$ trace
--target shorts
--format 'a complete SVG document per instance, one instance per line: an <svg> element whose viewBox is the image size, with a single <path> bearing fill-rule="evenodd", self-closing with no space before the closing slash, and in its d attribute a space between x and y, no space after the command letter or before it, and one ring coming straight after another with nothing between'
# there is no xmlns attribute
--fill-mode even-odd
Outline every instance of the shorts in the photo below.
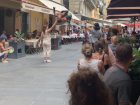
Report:
<svg viewBox="0 0 140 105"><path fill-rule="evenodd" d="M5 50L4 52L0 53L0 57L4 55L6 52Z"/></svg>

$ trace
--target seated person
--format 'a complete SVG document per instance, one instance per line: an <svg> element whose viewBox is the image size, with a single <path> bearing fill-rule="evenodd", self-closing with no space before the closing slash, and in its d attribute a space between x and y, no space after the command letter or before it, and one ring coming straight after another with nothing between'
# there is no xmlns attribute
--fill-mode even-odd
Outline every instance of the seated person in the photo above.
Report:
<svg viewBox="0 0 140 105"><path fill-rule="evenodd" d="M19 29L16 29L15 34L19 34Z"/></svg>
<svg viewBox="0 0 140 105"><path fill-rule="evenodd" d="M113 36L112 38L111 36L111 44L109 44L109 46L111 49L114 55L115 55L117 44L118 46L118 42L119 40L117 36Z"/></svg>
<svg viewBox="0 0 140 105"><path fill-rule="evenodd" d="M4 38L7 39L7 34L6 36L7 31L5 30L3 30L3 32L1 36L0 37L0 38Z"/></svg>
<svg viewBox="0 0 140 105"><path fill-rule="evenodd" d="M9 50L11 47L5 49L4 46L5 42L5 38L0 38L0 56L1 58L4 54L4 59L1 61L4 63L8 63L8 61L6 61L7 55L8 55L8 51L6 50Z"/></svg>
<svg viewBox="0 0 140 105"><path fill-rule="evenodd" d="M33 30L32 38L35 38L33 39L37 38L37 30L35 30L34 32Z"/></svg>

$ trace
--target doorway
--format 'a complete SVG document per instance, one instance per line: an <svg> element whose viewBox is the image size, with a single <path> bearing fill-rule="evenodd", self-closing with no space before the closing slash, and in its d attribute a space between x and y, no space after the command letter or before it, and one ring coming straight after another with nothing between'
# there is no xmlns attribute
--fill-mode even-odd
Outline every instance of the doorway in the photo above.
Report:
<svg viewBox="0 0 140 105"><path fill-rule="evenodd" d="M21 26L22 24L21 28L22 26L21 33L27 34L28 27L27 26L27 17L28 19L27 15L28 17L28 13L24 12L22 12L22 22Z"/></svg>
<svg viewBox="0 0 140 105"><path fill-rule="evenodd" d="M0 7L0 35L1 35L4 28L4 8Z"/></svg>

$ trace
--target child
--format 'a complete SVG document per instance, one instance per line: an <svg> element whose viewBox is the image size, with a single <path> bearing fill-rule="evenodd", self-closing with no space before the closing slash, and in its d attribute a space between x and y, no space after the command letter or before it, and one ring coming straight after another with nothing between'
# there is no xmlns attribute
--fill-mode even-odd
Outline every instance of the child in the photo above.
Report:
<svg viewBox="0 0 140 105"><path fill-rule="evenodd" d="M111 36L111 44L109 44L109 46L111 49L114 55L115 55L116 48L118 44L119 39L118 38L117 36L113 36L112 38Z"/></svg>

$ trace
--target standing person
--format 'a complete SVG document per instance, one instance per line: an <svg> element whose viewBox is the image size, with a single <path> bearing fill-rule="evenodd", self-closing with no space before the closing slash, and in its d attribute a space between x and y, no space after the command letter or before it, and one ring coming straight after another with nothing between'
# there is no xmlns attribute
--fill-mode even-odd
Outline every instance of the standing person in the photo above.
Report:
<svg viewBox="0 0 140 105"><path fill-rule="evenodd" d="M84 69L84 70L76 72L75 72L71 75L69 81L68 79L68 84L69 90L71 94L70 98L69 105L113 105L112 98L109 90L105 83L100 79L98 75L95 71L91 71L90 69Z"/></svg>
<svg viewBox="0 0 140 105"><path fill-rule="evenodd" d="M118 29L114 28L111 30L111 36L118 36L119 33Z"/></svg>
<svg viewBox="0 0 140 105"><path fill-rule="evenodd" d="M112 36L111 39L111 44L108 45L111 49L114 55L116 54L116 49L118 44L119 38L116 36Z"/></svg>
<svg viewBox="0 0 140 105"><path fill-rule="evenodd" d="M117 105L130 105L131 86L132 86L131 82L131 78L129 76L126 72L127 72L129 66L133 59L132 53L132 49L131 45L130 45L126 43L122 43L118 45L116 49L116 64L110 68L108 69L103 78L103 81L109 86L112 96L114 100L114 104Z"/></svg>
<svg viewBox="0 0 140 105"><path fill-rule="evenodd" d="M46 62L50 63L51 62L50 58L51 48L51 37L50 33L55 26L57 22L57 17L55 21L55 22L52 26L52 27L48 29L48 25L45 25L43 28L43 30L41 36L41 42L43 46L44 56L44 62ZM46 58L47 56L47 60Z"/></svg>
<svg viewBox="0 0 140 105"><path fill-rule="evenodd" d="M86 57L84 58L79 60L78 63L79 70L83 68L90 68L90 70L96 71L99 77L102 79L105 72L104 65L102 61L101 60L93 59L92 60L92 56L93 50L92 45L88 44L90 43L86 43L82 45L82 54Z"/></svg>
<svg viewBox="0 0 140 105"><path fill-rule="evenodd" d="M110 69L108 68L112 66L112 65L108 55L103 52L103 43L100 41L96 41L94 45L95 53L93 53L92 58L95 59L102 60L103 61L105 70Z"/></svg>
<svg viewBox="0 0 140 105"><path fill-rule="evenodd" d="M90 43L91 41L93 48L94 46L94 44L97 40L98 42L98 40L102 35L103 37L103 33L100 29L100 27L98 23L96 23L94 24L94 28L88 28L87 23L85 21L85 25L88 30L90 30L90 34L93 36L91 36L91 40Z"/></svg>
<svg viewBox="0 0 140 105"><path fill-rule="evenodd" d="M5 49L4 46L5 42L5 38L0 38L0 56L1 58L4 54L4 59L1 61L4 63L8 63L8 61L6 60L8 53L7 49L8 51L11 47Z"/></svg>
<svg viewBox="0 0 140 105"><path fill-rule="evenodd" d="M100 38L99 40L102 41L104 48L103 47L104 53L108 55L110 60L113 66L115 63L115 57L110 47L108 47L108 43L106 42L104 38Z"/></svg>
<svg viewBox="0 0 140 105"><path fill-rule="evenodd" d="M89 34L87 29L86 28L84 33L85 37L85 41L84 39L85 42L89 42Z"/></svg>

